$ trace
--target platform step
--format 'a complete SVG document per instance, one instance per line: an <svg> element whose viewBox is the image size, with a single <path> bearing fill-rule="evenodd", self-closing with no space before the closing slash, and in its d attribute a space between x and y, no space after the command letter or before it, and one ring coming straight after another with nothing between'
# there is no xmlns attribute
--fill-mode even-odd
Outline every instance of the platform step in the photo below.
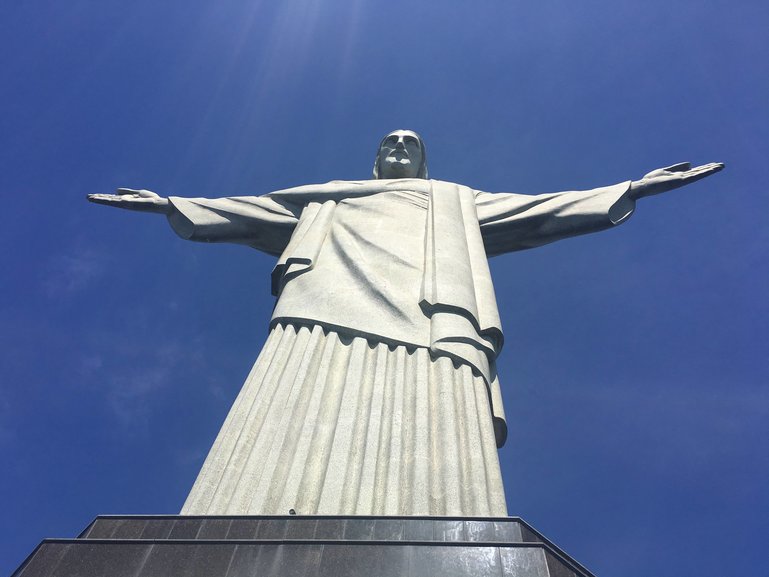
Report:
<svg viewBox="0 0 769 577"><path fill-rule="evenodd" d="M255 516L232 517L198 516L99 516L79 537L87 539L183 539L224 540L228 539L269 540L297 539L302 540L343 540L467 542L502 542L506 543L543 542L542 538L516 518L482 519L408 517L329 517L307 516Z"/></svg>
<svg viewBox="0 0 769 577"><path fill-rule="evenodd" d="M271 516L254 517L116 516L100 516L75 539L48 539L43 541L12 577L397 577L594 577L589 572L519 518L471 519L467 518Z"/></svg>

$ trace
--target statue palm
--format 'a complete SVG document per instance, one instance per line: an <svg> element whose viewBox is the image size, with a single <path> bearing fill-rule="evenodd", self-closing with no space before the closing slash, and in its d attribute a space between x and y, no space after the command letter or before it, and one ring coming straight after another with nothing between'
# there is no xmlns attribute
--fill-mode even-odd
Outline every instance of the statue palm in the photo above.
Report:
<svg viewBox="0 0 769 577"><path fill-rule="evenodd" d="M631 198L637 199L662 193L690 184L718 172L724 168L724 163L711 163L691 168L691 164L687 162L682 162L667 167L654 170L644 175L640 181L632 181L630 192Z"/></svg>
<svg viewBox="0 0 769 577"><path fill-rule="evenodd" d="M100 204L138 211L168 214L170 210L170 206L167 198L162 197L151 191L142 189L138 190L123 188L118 188L115 194L89 194L87 197L89 201Z"/></svg>

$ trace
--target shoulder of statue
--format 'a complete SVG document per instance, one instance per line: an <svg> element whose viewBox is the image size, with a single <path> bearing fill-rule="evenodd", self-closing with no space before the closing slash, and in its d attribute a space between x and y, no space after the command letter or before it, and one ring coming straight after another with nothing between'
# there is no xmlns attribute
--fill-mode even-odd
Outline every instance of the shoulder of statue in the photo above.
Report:
<svg viewBox="0 0 769 577"><path fill-rule="evenodd" d="M376 180L367 180L355 181L335 180L321 184L310 184L272 192L265 195L276 201L302 205L319 202L333 201L337 202L347 198L372 195L388 190L385 183L390 181Z"/></svg>
<svg viewBox="0 0 769 577"><path fill-rule="evenodd" d="M434 181L417 178L404 178L400 179L374 179L354 181L330 181L326 186L332 187L338 190L345 190L353 194L375 194L380 192L408 190L425 192L431 186Z"/></svg>
<svg viewBox="0 0 769 577"><path fill-rule="evenodd" d="M367 180L332 180L325 184L325 186L360 186L368 184L377 182L376 180L371 179Z"/></svg>
<svg viewBox="0 0 769 577"><path fill-rule="evenodd" d="M449 187L454 188L462 192L460 194L469 194L475 196L483 193L466 185L454 182L431 179L429 182L434 189L439 188L445 188Z"/></svg>
<svg viewBox="0 0 769 577"><path fill-rule="evenodd" d="M437 179L430 179L429 182L433 183L437 183L443 185L448 185L455 186L463 188L471 188L466 185L463 184L450 181L445 181Z"/></svg>
<svg viewBox="0 0 769 577"><path fill-rule="evenodd" d="M302 185L274 191L267 193L267 196L286 195L303 195L320 194L334 192L341 190L353 188L366 183L370 181L354 181L334 180L325 183L321 183Z"/></svg>

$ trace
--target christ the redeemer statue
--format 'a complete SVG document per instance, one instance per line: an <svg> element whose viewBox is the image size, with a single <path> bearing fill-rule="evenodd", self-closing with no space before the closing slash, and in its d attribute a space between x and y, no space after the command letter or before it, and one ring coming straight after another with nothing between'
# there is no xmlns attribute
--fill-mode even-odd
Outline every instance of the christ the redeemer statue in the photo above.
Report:
<svg viewBox="0 0 769 577"><path fill-rule="evenodd" d="M272 275L272 290L277 299L266 343L229 414L184 505L182 514L211 515L286 514L291 508L301 514L422 515L503 516L507 514L497 452L507 436L495 361L504 342L487 257L543 245L560 239L607 229L628 219L638 199L686 185L723 169L718 162L694 168L685 163L650 172L640 180L590 190L537 195L481 192L462 185L428 179L424 144L415 132L398 129L382 139L375 161L373 180L332 182L281 190L264 195L214 199L163 197L146 190L119 189L116 195L90 194L88 200L117 207L165 214L178 235L191 241L240 243L279 257Z"/></svg>

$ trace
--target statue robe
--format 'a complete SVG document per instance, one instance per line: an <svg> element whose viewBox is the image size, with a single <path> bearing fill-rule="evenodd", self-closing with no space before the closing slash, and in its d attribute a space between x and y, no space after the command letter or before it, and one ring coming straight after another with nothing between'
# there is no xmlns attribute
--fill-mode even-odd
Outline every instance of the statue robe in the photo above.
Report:
<svg viewBox="0 0 769 577"><path fill-rule="evenodd" d="M506 515L506 507L495 446L504 443L506 427L494 362L504 341L486 257L542 245L566 237L602 230L625 220L634 210L627 183L594 190L533 196L502 193L489 194L451 183L416 179L333 182L293 188L258 197L199 199L171 198L170 224L181 237L192 240L241 243L279 257L271 279L277 301L271 321L271 334L230 413L185 504L182 514L285 514L290 507L303 514Z"/></svg>

